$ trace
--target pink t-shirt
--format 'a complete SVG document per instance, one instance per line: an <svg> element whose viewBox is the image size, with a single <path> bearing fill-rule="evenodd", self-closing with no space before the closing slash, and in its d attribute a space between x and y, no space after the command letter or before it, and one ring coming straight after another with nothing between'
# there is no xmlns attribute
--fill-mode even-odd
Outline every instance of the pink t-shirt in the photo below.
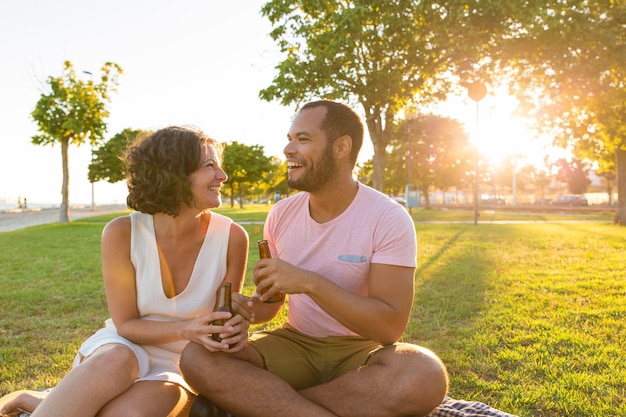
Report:
<svg viewBox="0 0 626 417"><path fill-rule="evenodd" d="M347 290L364 296L368 294L368 278L371 263L375 263L411 267L416 267L417 244L414 223L404 208L376 190L360 184L355 198L347 209L335 219L321 224L312 219L309 212L309 194L301 191L287 199L277 202L270 212L265 224L264 235L268 241L272 255L300 268L317 272ZM288 321L296 330L315 337L338 336L354 336L358 335L338 322L323 310L309 297L303 294L291 294L289 298ZM393 284L394 276L388 276L389 284Z"/></svg>

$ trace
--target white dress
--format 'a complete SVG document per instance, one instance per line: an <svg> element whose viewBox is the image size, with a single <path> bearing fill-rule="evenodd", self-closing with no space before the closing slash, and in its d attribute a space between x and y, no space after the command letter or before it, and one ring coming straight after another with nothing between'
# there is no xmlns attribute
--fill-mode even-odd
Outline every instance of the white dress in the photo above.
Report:
<svg viewBox="0 0 626 417"><path fill-rule="evenodd" d="M215 213L211 213L211 220L187 287L180 294L168 299L163 290L159 259L153 220L153 216L138 212L130 213L132 229L131 238L131 260L136 272L137 306L141 318L158 321L171 321L195 317L212 311L215 303L216 292L226 273L226 265L231 219ZM182 376L179 367L180 355L188 341L184 340L158 345L138 345L118 335L112 320L108 319L105 323L105 327L101 329L83 343L74 361L74 366L78 365L82 359L104 344L115 343L126 345L136 354L140 368L137 381L153 380L174 382L193 392Z"/></svg>

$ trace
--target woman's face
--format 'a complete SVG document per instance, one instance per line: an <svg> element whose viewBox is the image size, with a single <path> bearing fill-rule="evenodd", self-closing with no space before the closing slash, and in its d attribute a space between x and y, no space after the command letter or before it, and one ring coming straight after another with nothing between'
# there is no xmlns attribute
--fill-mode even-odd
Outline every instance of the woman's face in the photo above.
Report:
<svg viewBox="0 0 626 417"><path fill-rule="evenodd" d="M220 207L221 203L221 196L220 191L222 184L229 178L220 165L218 154L214 146L207 144L202 148L202 153L200 166L196 171L189 175L189 179L191 183L191 188L194 200L192 204L197 208L203 209Z"/></svg>

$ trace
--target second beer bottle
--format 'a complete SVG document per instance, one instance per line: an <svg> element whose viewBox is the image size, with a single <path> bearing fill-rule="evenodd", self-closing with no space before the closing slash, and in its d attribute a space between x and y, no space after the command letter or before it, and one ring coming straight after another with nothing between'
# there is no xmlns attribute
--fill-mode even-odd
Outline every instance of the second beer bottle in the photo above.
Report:
<svg viewBox="0 0 626 417"><path fill-rule="evenodd" d="M260 259L267 259L271 258L271 256L267 240L259 240L258 243L259 255ZM265 303L274 303L283 301L285 295L281 293L276 293L278 294L273 295L270 299L266 300Z"/></svg>
<svg viewBox="0 0 626 417"><path fill-rule="evenodd" d="M223 282L220 286L217 293L217 300L216 305L214 311L228 312L232 313L231 300L231 282ZM223 326L228 319L219 319L212 322L212 324L217 325ZM212 333L212 339L218 342L222 342L219 333Z"/></svg>

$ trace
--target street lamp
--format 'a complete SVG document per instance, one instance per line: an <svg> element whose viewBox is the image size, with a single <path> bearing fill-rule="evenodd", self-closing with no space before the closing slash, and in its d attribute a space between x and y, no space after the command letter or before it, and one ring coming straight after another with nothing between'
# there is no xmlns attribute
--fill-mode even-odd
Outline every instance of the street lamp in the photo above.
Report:
<svg viewBox="0 0 626 417"><path fill-rule="evenodd" d="M477 81L468 86L468 95L472 100L476 102L476 124L475 135L476 133L475 142L475 166L474 189L474 224L477 225L478 215L478 157L479 159L478 150L478 125L479 127L478 118L478 103L487 95L487 88L484 83Z"/></svg>
<svg viewBox="0 0 626 417"><path fill-rule="evenodd" d="M90 180L91 186L91 210L95 212L95 189L94 182ZM93 87L93 74L89 71L81 71L85 74L89 75L91 78L91 82L92 86L90 87ZM94 150L93 143L91 145L91 158L92 164L94 159L94 153L93 155Z"/></svg>
<svg viewBox="0 0 626 417"><path fill-rule="evenodd" d="M408 128L408 147L407 170L408 178L405 193L405 205L411 214L411 209L418 206L419 198L416 186L412 184L412 133L411 128L413 120L416 118L417 114L416 110L413 107L406 109L405 114Z"/></svg>

